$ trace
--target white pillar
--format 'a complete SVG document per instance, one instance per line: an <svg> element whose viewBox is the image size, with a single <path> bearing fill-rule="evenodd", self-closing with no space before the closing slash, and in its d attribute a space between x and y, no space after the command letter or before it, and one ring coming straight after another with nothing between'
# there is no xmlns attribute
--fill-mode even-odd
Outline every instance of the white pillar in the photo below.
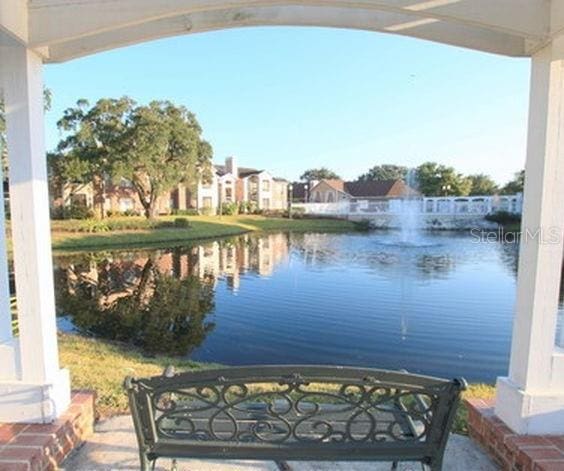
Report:
<svg viewBox="0 0 564 471"><path fill-rule="evenodd" d="M12 329L10 303L9 280L6 240L4 200L3 181L3 176L2 167L0 164L0 345L6 342L11 342L12 338Z"/></svg>
<svg viewBox="0 0 564 471"><path fill-rule="evenodd" d="M564 200L564 37L560 37L533 56L532 64L529 127L523 219L523 233L521 241L516 305L509 376L498 380L496 414L513 430L522 434L564 434L564 353L555 347L555 336L563 251L564 212L561 205Z"/></svg>
<svg viewBox="0 0 564 471"><path fill-rule="evenodd" d="M1 57L3 86L6 110L9 165L11 218L19 329L19 352L21 367L14 382L0 381L0 422L48 422L53 420L65 410L70 401L69 372L60 369L58 357L49 213L48 188L44 138L42 62L39 56L16 43L2 48Z"/></svg>

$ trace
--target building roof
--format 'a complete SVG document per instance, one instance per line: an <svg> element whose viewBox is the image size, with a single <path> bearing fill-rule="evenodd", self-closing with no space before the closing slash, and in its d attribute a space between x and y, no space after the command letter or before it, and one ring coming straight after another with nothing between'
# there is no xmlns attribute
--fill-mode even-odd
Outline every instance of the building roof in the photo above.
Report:
<svg viewBox="0 0 564 471"><path fill-rule="evenodd" d="M265 170L261 170L252 168L242 167L238 167L238 178L244 178L251 175L258 174L264 171ZM225 165L214 165L216 172L219 176L222 176L228 173Z"/></svg>
<svg viewBox="0 0 564 471"><path fill-rule="evenodd" d="M319 182L319 183L324 182L330 186L334 189L338 191L345 192L345 182L339 179L324 179Z"/></svg>
<svg viewBox="0 0 564 471"><path fill-rule="evenodd" d="M257 175L266 171L263 169L257 169L245 167L238 167L238 178L245 178L253 175ZM217 175L222 176L228 173L225 165L214 165ZM273 180L279 182L288 182L285 178L273 177Z"/></svg>
<svg viewBox="0 0 564 471"><path fill-rule="evenodd" d="M318 185L323 182L335 190L343 192L355 198L368 198L391 197L410 196L419 194L418 191L410 187L403 180L385 180L363 181L346 182L341 180L322 180L312 187L312 191Z"/></svg>

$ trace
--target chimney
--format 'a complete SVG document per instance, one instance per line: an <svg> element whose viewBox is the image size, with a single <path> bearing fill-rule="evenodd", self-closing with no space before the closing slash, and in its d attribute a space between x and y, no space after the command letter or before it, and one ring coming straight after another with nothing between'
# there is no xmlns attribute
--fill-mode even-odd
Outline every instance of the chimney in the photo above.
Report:
<svg viewBox="0 0 564 471"><path fill-rule="evenodd" d="M232 157L227 157L225 161L226 172L230 173L236 178L238 178L238 169L236 159L235 157L231 156Z"/></svg>

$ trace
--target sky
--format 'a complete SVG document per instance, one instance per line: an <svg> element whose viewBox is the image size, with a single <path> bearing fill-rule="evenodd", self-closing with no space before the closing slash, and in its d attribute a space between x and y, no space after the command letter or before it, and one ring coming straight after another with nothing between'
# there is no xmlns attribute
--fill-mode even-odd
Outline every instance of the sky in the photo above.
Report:
<svg viewBox="0 0 564 471"><path fill-rule="evenodd" d="M507 181L524 166L526 141L530 63L527 59L508 58L404 37L369 32L322 28L267 27L238 29L176 37L101 53L61 64L46 65L44 82L53 92L53 103L46 120L47 148L53 150L60 138L56 123L64 110L83 97L94 103L98 98L128 95L140 103L166 99L184 105L194 112L203 128L205 137L213 146L215 163L222 163L227 156L235 155L239 165L270 170L273 175L295 180L308 168L326 166L346 179L354 179L374 165L385 163L399 164L411 167L430 160L453 166L464 174L487 173L500 183Z"/></svg>

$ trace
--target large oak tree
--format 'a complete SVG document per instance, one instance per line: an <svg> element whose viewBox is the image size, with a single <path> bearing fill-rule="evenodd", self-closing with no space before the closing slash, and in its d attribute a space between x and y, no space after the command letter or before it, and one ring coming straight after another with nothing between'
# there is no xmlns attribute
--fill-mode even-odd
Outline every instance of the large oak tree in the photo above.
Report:
<svg viewBox="0 0 564 471"><path fill-rule="evenodd" d="M167 101L162 102L154 101L148 105L134 108L128 116L126 130L121 141L121 150L113 162L113 175L131 181L144 208L146 217L151 218L156 217L156 202L158 197L171 190L181 182L192 187L204 172L208 172L211 166L212 149L209 143L202 139L202 130L195 116L184 107L175 105Z"/></svg>
<svg viewBox="0 0 564 471"><path fill-rule="evenodd" d="M147 218L154 218L157 214L156 202L158 197L170 191L178 184L194 185L203 173L208 173L211 169L212 148L201 136L202 130L194 114L182 106L177 106L170 102L154 101L145 106L138 106L131 98L123 97L119 99L101 99L92 107L84 100L80 100L74 108L67 109L58 124L65 136L58 146L58 153L51 160L53 169L64 181L93 182L97 214L103 217L104 185L109 178L116 182L123 178L130 181L137 193Z"/></svg>

